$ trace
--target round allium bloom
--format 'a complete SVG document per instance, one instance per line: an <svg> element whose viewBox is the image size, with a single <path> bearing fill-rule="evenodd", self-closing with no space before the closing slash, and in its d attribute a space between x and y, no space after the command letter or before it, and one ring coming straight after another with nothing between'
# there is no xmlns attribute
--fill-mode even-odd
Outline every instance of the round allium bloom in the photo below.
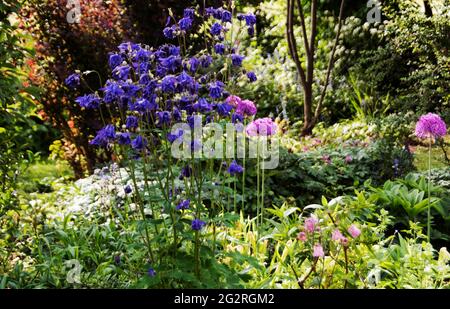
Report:
<svg viewBox="0 0 450 309"><path fill-rule="evenodd" d="M305 232L299 232L297 236L297 239L300 241L305 242L307 240L307 236Z"/></svg>
<svg viewBox="0 0 450 309"><path fill-rule="evenodd" d="M243 172L244 168L237 163L236 160L233 160L230 164L227 170L228 173L232 176L239 174Z"/></svg>
<svg viewBox="0 0 450 309"><path fill-rule="evenodd" d="M335 229L332 233L332 240L335 241L341 241L344 237L341 232L337 229Z"/></svg>
<svg viewBox="0 0 450 309"><path fill-rule="evenodd" d="M68 87L73 89L79 86L80 84L80 75L76 73L70 75L65 79L65 83Z"/></svg>
<svg viewBox="0 0 450 309"><path fill-rule="evenodd" d="M233 95L231 95L227 97L226 102L228 104L234 107L237 107L242 100L240 97Z"/></svg>
<svg viewBox="0 0 450 309"><path fill-rule="evenodd" d="M421 116L419 120L416 124L415 131L415 135L420 138L427 138L432 137L437 138L442 137L446 135L447 131L446 125L439 115L433 113L429 113Z"/></svg>
<svg viewBox="0 0 450 309"><path fill-rule="evenodd" d="M318 219L316 217L312 216L308 218L305 221L304 225L304 229L309 233L313 233L316 229L318 223Z"/></svg>
<svg viewBox="0 0 450 309"><path fill-rule="evenodd" d="M277 125L273 122L271 118L260 118L250 123L246 128L246 134L249 136L270 136L275 134L277 130Z"/></svg>
<svg viewBox="0 0 450 309"><path fill-rule="evenodd" d="M195 219L192 221L191 228L195 231L200 231L206 224L207 223L199 219Z"/></svg>
<svg viewBox="0 0 450 309"><path fill-rule="evenodd" d="M254 102L253 102L249 100L241 100L243 101L238 101L236 112L244 116L252 116L256 114L257 110L256 106L255 106Z"/></svg>
<svg viewBox="0 0 450 309"><path fill-rule="evenodd" d="M361 233L361 231L356 227L357 226L353 224L349 226L348 231L353 238L357 238Z"/></svg>
<svg viewBox="0 0 450 309"><path fill-rule="evenodd" d="M324 253L323 248L321 244L315 244L313 248L313 257L319 258L320 257L324 257Z"/></svg>
<svg viewBox="0 0 450 309"><path fill-rule="evenodd" d="M190 204L190 200L188 199L186 200L179 201L181 202L176 206L176 210L185 210L189 209Z"/></svg>

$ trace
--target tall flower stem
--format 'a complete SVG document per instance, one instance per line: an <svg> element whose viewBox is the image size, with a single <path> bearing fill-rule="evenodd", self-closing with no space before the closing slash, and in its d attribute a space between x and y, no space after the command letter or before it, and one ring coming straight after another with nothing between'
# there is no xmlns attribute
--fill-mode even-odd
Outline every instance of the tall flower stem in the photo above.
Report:
<svg viewBox="0 0 450 309"><path fill-rule="evenodd" d="M431 239L430 237L431 235L431 210L430 195L431 188L430 190L431 184L431 148L432 140L431 136L429 141L428 162L428 200L427 219L427 238L429 243Z"/></svg>
<svg viewBox="0 0 450 309"><path fill-rule="evenodd" d="M261 189L261 226L263 225L264 213L264 193L265 175L265 167L264 162L263 160L261 168L262 172Z"/></svg>
<svg viewBox="0 0 450 309"><path fill-rule="evenodd" d="M257 155L256 153L257 159L257 163L256 167L257 173L257 213L256 217L257 229L259 232L259 225L260 207L260 168L259 163L260 165L259 154L259 140L257 140Z"/></svg>

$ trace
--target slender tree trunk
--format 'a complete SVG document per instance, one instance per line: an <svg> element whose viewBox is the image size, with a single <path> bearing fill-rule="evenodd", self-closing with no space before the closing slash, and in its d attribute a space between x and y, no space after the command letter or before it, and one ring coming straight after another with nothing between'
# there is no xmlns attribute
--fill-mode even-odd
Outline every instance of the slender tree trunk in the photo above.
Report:
<svg viewBox="0 0 450 309"><path fill-rule="evenodd" d="M429 0L424 0L423 3L424 1L425 14L427 17L431 17L433 16L431 4L430 4Z"/></svg>

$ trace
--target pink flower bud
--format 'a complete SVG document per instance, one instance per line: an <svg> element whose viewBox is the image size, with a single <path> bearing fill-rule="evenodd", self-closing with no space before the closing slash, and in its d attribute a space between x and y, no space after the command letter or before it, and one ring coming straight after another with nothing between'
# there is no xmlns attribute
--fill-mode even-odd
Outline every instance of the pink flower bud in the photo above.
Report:
<svg viewBox="0 0 450 309"><path fill-rule="evenodd" d="M343 237L342 233L337 229L335 229L332 233L332 240L335 241L341 241Z"/></svg>
<svg viewBox="0 0 450 309"><path fill-rule="evenodd" d="M305 242L307 240L307 236L305 232L301 232L297 235L297 239L303 242Z"/></svg>
<svg viewBox="0 0 450 309"><path fill-rule="evenodd" d="M305 221L304 227L305 229L308 233L312 233L316 230L316 226L318 222L317 218L316 218L312 216L308 218Z"/></svg>
<svg viewBox="0 0 450 309"><path fill-rule="evenodd" d="M357 238L361 233L361 231L356 227L357 226L353 224L349 226L348 231L353 238Z"/></svg>
<svg viewBox="0 0 450 309"><path fill-rule="evenodd" d="M313 248L313 257L323 257L324 255L324 253L323 248L321 244L315 244Z"/></svg>

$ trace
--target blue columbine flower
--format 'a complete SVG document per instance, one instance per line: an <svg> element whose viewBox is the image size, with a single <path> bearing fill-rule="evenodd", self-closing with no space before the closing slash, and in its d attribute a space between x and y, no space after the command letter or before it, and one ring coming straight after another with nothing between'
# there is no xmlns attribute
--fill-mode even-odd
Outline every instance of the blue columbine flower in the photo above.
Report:
<svg viewBox="0 0 450 309"><path fill-rule="evenodd" d="M192 173L192 168L188 165L183 167L181 172L180 179L187 178L191 177Z"/></svg>
<svg viewBox="0 0 450 309"><path fill-rule="evenodd" d="M173 25L172 27L167 27L163 29L163 33L166 38L169 39L174 39L176 37L175 33L176 29Z"/></svg>
<svg viewBox="0 0 450 309"><path fill-rule="evenodd" d="M195 219L192 221L191 228L195 231L200 231L206 224L207 223L199 219Z"/></svg>
<svg viewBox="0 0 450 309"><path fill-rule="evenodd" d="M195 14L195 10L192 8L186 8L183 13L183 17L188 18L189 18L193 19Z"/></svg>
<svg viewBox="0 0 450 309"><path fill-rule="evenodd" d="M155 277L156 275L156 270L155 272L154 268L150 267L147 272L147 275L150 277Z"/></svg>
<svg viewBox="0 0 450 309"><path fill-rule="evenodd" d="M148 142L146 138L145 138L140 135L138 135L131 143L132 148L139 151L143 150L147 146Z"/></svg>
<svg viewBox="0 0 450 309"><path fill-rule="evenodd" d="M139 121L137 117L135 116L128 116L126 120L126 128L129 129L133 129L138 127L138 121Z"/></svg>
<svg viewBox="0 0 450 309"><path fill-rule="evenodd" d="M203 68L207 68L208 67L212 64L213 60L211 56L209 55L203 55L200 59L201 64Z"/></svg>
<svg viewBox="0 0 450 309"><path fill-rule="evenodd" d="M191 151L195 153L196 152L201 151L202 147L202 145L201 141L200 141L196 139L194 139L191 143Z"/></svg>
<svg viewBox="0 0 450 309"><path fill-rule="evenodd" d="M100 98L95 94L89 94L77 98L75 101L76 102L82 107L88 109L94 109L99 107L100 105Z"/></svg>
<svg viewBox="0 0 450 309"><path fill-rule="evenodd" d="M167 140L171 143L172 143L179 138L184 134L183 130L179 129L175 134L169 133L167 135Z"/></svg>
<svg viewBox="0 0 450 309"><path fill-rule="evenodd" d="M169 125L171 121L171 117L170 112L166 111L161 111L156 113L159 121L160 126L161 125Z"/></svg>
<svg viewBox="0 0 450 309"><path fill-rule="evenodd" d="M185 210L189 209L190 204L190 200L188 198L187 200L183 200L179 202L180 203L176 206L176 210Z"/></svg>
<svg viewBox="0 0 450 309"><path fill-rule="evenodd" d="M234 174L239 174L243 172L243 167L238 164L237 164L236 160L233 160L230 164L227 170L228 173L232 176L236 175Z"/></svg>
<svg viewBox="0 0 450 309"><path fill-rule="evenodd" d="M255 82L257 79L256 74L253 72L249 72L246 74L250 82Z"/></svg>
<svg viewBox="0 0 450 309"><path fill-rule="evenodd" d="M164 77L161 82L161 88L163 92L175 92L176 88L177 79L173 76L171 75L167 75L169 76Z"/></svg>
<svg viewBox="0 0 450 309"><path fill-rule="evenodd" d="M233 108L234 107L226 103L221 104L217 105L217 111L219 115L225 117L229 116L231 111Z"/></svg>
<svg viewBox="0 0 450 309"><path fill-rule="evenodd" d="M94 145L102 147L106 147L109 143L111 141L116 137L115 131L115 127L113 125L109 124L97 132L97 134L94 139L89 144Z"/></svg>
<svg viewBox="0 0 450 309"><path fill-rule="evenodd" d="M204 113L209 112L212 110L212 105L204 98L200 98L197 103L196 102L193 106L193 108L195 111Z"/></svg>
<svg viewBox="0 0 450 309"><path fill-rule="evenodd" d="M231 12L227 10L223 10L222 13L221 20L224 22L231 22L232 20L232 14Z"/></svg>
<svg viewBox="0 0 450 309"><path fill-rule="evenodd" d="M224 85L222 82L218 81L217 81L209 84L209 95L214 99L218 99L222 97L223 93L223 89Z"/></svg>
<svg viewBox="0 0 450 309"><path fill-rule="evenodd" d="M237 123L238 122L243 123L244 118L243 115L237 114L238 113L233 113L232 116L232 121L233 123Z"/></svg>
<svg viewBox="0 0 450 309"><path fill-rule="evenodd" d="M192 26L192 22L193 22L191 18L189 17L185 17L181 19L180 19L179 23L178 23L181 30L186 31L188 31Z"/></svg>
<svg viewBox="0 0 450 309"><path fill-rule="evenodd" d="M113 70L112 75L114 78L124 80L128 79L130 73L130 69L132 69L127 65L120 65L122 66L118 66Z"/></svg>
<svg viewBox="0 0 450 309"><path fill-rule="evenodd" d="M130 194L132 191L132 187L130 185L126 185L124 188L125 195L126 194Z"/></svg>
<svg viewBox="0 0 450 309"><path fill-rule="evenodd" d="M256 17L253 13L250 13L246 14L238 14L238 17L237 15L238 20L245 20L247 26L253 26L255 25L257 21Z"/></svg>
<svg viewBox="0 0 450 309"><path fill-rule="evenodd" d="M213 35L220 35L223 28L221 24L216 22L217 23L215 23L211 26L210 33Z"/></svg>
<svg viewBox="0 0 450 309"><path fill-rule="evenodd" d="M131 138L129 133L119 133L117 134L118 144L121 145L130 145L131 143Z"/></svg>
<svg viewBox="0 0 450 309"><path fill-rule="evenodd" d="M188 74L184 71L177 77L177 79L178 83L182 85L184 88L185 89L190 89L190 88L193 84L194 83L194 79Z"/></svg>
<svg viewBox="0 0 450 309"><path fill-rule="evenodd" d="M219 43L215 45L214 48L216 53L222 55L225 53L225 45L223 44Z"/></svg>
<svg viewBox="0 0 450 309"><path fill-rule="evenodd" d="M237 54L232 54L231 56L232 60L232 64L235 66L241 66L242 64L242 62L245 57L243 56L241 56Z"/></svg>
<svg viewBox="0 0 450 309"><path fill-rule="evenodd" d="M117 100L125 93L123 89L121 88L117 82L109 81L108 80L105 87L101 89L104 93L105 94L103 100L106 103L111 103L116 100Z"/></svg>
<svg viewBox="0 0 450 309"><path fill-rule="evenodd" d="M122 56L118 54L114 53L113 53L109 55L109 59L108 62L111 69L114 69L121 64L122 64L123 60Z"/></svg>
<svg viewBox="0 0 450 309"><path fill-rule="evenodd" d="M80 75L76 73L69 75L65 80L65 84L70 88L74 89L80 85Z"/></svg>
<svg viewBox="0 0 450 309"><path fill-rule="evenodd" d="M189 59L189 71L193 73L195 72L200 64L200 61L195 57L193 57Z"/></svg>
<svg viewBox="0 0 450 309"><path fill-rule="evenodd" d="M159 61L163 67L164 67L170 71L173 72L177 71L180 67L182 63L181 56L171 55L165 58L160 58Z"/></svg>

